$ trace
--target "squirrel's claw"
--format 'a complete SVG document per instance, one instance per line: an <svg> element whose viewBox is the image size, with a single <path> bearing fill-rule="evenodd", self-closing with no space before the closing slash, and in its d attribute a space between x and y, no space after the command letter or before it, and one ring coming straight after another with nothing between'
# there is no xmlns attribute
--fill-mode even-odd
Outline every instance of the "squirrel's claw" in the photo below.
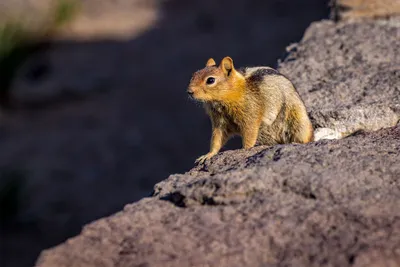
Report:
<svg viewBox="0 0 400 267"><path fill-rule="evenodd" d="M195 163L198 164L202 164L206 161L207 157L207 155L204 155L196 159Z"/></svg>
<svg viewBox="0 0 400 267"><path fill-rule="evenodd" d="M196 159L195 163L200 164L202 164L207 160L211 158L216 154L213 153L210 153L206 154Z"/></svg>

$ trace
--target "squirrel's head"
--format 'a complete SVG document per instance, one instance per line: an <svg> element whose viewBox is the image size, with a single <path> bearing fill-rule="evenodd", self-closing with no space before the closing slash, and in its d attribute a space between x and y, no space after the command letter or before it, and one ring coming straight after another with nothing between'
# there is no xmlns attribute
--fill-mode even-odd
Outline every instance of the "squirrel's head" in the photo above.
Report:
<svg viewBox="0 0 400 267"><path fill-rule="evenodd" d="M187 92L193 98L200 101L225 101L232 97L236 89L242 89L241 83L244 83L244 77L240 73L235 70L232 58L228 57L224 57L218 67L215 61L211 58L206 62L206 67L194 73L190 82Z"/></svg>

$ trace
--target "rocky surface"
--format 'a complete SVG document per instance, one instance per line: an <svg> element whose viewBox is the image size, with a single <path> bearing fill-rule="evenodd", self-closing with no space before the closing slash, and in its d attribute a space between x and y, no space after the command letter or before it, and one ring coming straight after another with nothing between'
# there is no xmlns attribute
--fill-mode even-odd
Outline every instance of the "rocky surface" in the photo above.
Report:
<svg viewBox="0 0 400 267"><path fill-rule="evenodd" d="M358 20L366 18L377 18L388 17L396 15L400 15L400 0L331 0L331 4L332 8L331 17L335 19L346 20Z"/></svg>
<svg viewBox="0 0 400 267"><path fill-rule="evenodd" d="M395 266L400 266L400 163L399 86L399 18L339 23L324 21L312 24L300 44L291 47L289 56L279 64L279 70L293 80L309 109L315 126L327 129L343 139L335 140L321 140L303 145L296 144L227 151L183 174L175 174L155 186L152 196L125 207L123 211L85 226L81 234L54 248L42 252L37 262L37 267L64 266L341 266Z"/></svg>
<svg viewBox="0 0 400 267"><path fill-rule="evenodd" d="M400 126L371 133L365 133L339 140L329 141L323 140L307 145L281 145L269 148L259 147L246 151L228 151L185 174L172 176L155 186L154 196L126 206L122 212L108 218L102 219L85 227L80 235L53 249L44 252L37 263L37 267L60 266L279 266L400 266L400 137Z"/></svg>
<svg viewBox="0 0 400 267"><path fill-rule="evenodd" d="M383 127L395 126L400 119L400 41L399 37L400 27L400 21L397 17L388 20L366 21L356 23L325 21L314 23L308 28L300 44L291 46L289 56L279 66L280 71L290 78L294 83L310 111L310 115L314 126L318 128L327 128L336 133L338 137L342 137L362 129L367 130L377 130Z"/></svg>

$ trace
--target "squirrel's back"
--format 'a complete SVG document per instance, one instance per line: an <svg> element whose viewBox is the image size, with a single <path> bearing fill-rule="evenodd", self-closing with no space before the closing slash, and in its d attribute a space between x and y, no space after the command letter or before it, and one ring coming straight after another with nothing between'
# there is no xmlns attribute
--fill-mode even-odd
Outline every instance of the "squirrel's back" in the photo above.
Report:
<svg viewBox="0 0 400 267"><path fill-rule="evenodd" d="M244 67L237 70L246 78L247 90L254 93L264 101L264 112L258 142L263 144L284 143L295 142L302 143L306 143L313 140L313 128L308 116L305 106L302 100L294 86L290 80L276 70L272 68L264 66L259 66L255 67Z"/></svg>

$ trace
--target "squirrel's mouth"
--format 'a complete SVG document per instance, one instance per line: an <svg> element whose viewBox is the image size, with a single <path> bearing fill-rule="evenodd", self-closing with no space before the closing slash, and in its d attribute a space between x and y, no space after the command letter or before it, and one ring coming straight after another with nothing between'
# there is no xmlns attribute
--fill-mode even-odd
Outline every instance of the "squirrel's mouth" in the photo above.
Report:
<svg viewBox="0 0 400 267"><path fill-rule="evenodd" d="M205 99L199 98L193 94L192 95L188 95L188 98L192 101L199 103L203 103L207 101L203 100Z"/></svg>
<svg viewBox="0 0 400 267"><path fill-rule="evenodd" d="M193 91L189 91L188 89L187 94L189 99L192 100L197 100L195 96Z"/></svg>
<svg viewBox="0 0 400 267"><path fill-rule="evenodd" d="M188 93L189 98L193 98L194 96L194 91L190 90L187 90L187 95Z"/></svg>
<svg viewBox="0 0 400 267"><path fill-rule="evenodd" d="M205 102L203 100L196 97L192 95L189 95L188 98L193 101L198 102Z"/></svg>
<svg viewBox="0 0 400 267"><path fill-rule="evenodd" d="M198 97L198 92L197 92L191 88L189 88L188 87L187 92L189 99L194 100L201 100Z"/></svg>

